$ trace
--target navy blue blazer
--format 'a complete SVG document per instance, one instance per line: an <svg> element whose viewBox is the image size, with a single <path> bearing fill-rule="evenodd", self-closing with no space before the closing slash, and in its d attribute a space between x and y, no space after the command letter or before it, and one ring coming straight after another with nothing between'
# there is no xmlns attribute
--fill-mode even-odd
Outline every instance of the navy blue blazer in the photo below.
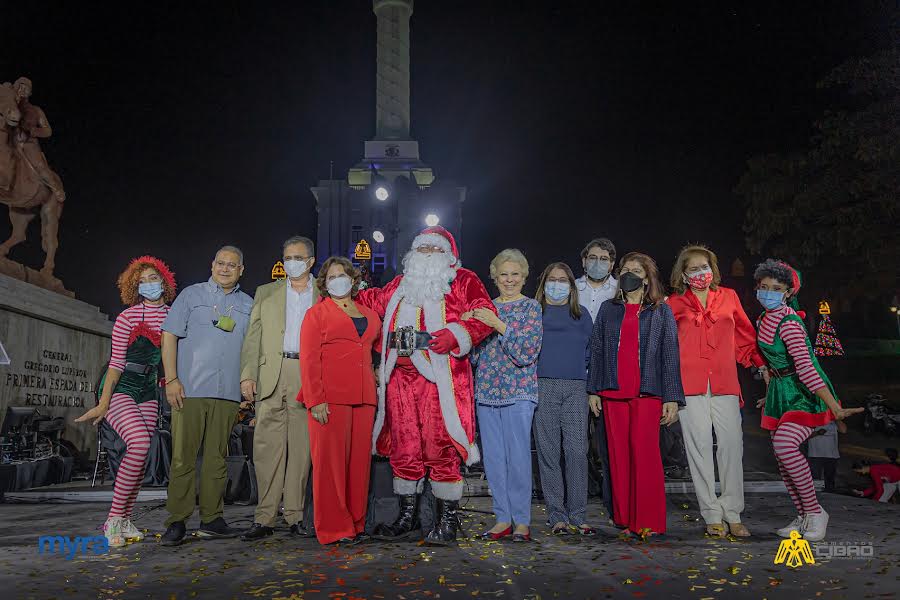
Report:
<svg viewBox="0 0 900 600"><path fill-rule="evenodd" d="M676 402L681 406L686 405L682 386L677 326L671 308L664 302L655 307L649 306L643 308L639 315L639 358L641 378L639 395L660 397L665 402ZM595 320L591 338L591 354L589 366L587 389L590 394L599 394L606 390L618 390L617 362L620 333L626 305L619 299L610 299L602 304Z"/></svg>

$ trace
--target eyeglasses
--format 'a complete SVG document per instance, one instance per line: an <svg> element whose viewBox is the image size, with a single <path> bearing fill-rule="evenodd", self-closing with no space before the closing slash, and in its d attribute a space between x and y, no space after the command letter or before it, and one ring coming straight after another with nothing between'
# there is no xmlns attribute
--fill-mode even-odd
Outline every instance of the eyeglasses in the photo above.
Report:
<svg viewBox="0 0 900 600"><path fill-rule="evenodd" d="M216 267L230 271L234 270L243 265L231 262L227 262L220 260L216 260L214 264Z"/></svg>
<svg viewBox="0 0 900 600"><path fill-rule="evenodd" d="M428 245L425 245L417 247L417 251L421 253L445 253L444 249L438 246Z"/></svg>
<svg viewBox="0 0 900 600"><path fill-rule="evenodd" d="M704 271L710 269L709 265L705 264L701 264L703 265L699 265L687 268L686 271L688 273L696 273L702 271Z"/></svg>
<svg viewBox="0 0 900 600"><path fill-rule="evenodd" d="M588 256L586 259L587 262L602 262L609 263L611 262L610 258L606 257Z"/></svg>
<svg viewBox="0 0 900 600"><path fill-rule="evenodd" d="M283 259L285 262L289 260L293 260L306 261L313 257L305 257L297 255L292 255L294 256L284 256Z"/></svg>

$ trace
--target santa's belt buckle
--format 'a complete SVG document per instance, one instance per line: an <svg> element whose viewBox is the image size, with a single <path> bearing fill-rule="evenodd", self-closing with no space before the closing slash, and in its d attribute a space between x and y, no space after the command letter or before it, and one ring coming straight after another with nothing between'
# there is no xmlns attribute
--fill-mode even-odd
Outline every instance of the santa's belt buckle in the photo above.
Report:
<svg viewBox="0 0 900 600"><path fill-rule="evenodd" d="M405 326L398 328L395 332L395 342L398 354L401 357L410 357L415 352L417 339L415 327L410 326Z"/></svg>

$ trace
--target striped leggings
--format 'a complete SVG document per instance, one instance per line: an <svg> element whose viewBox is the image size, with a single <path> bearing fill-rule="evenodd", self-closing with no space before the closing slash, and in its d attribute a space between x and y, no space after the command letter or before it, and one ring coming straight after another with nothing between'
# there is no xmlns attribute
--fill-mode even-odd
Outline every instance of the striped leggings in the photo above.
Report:
<svg viewBox="0 0 900 600"><path fill-rule="evenodd" d="M152 435L156 428L158 401L149 401L138 404L129 395L118 393L112 396L109 409L105 418L126 444L126 450L115 477L112 503L108 517L130 517L143 480Z"/></svg>
<svg viewBox="0 0 900 600"><path fill-rule="evenodd" d="M814 432L813 428L794 423L786 422L780 424L775 431L771 432L773 448L780 473L792 500L800 515L822 512L822 509L818 502L808 461L798 447Z"/></svg>

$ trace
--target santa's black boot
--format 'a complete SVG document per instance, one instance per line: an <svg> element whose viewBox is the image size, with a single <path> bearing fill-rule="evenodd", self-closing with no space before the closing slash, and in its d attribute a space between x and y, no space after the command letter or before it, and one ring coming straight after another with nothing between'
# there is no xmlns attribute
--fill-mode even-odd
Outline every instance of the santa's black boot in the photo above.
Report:
<svg viewBox="0 0 900 600"><path fill-rule="evenodd" d="M454 500L447 500L436 498L436 506L434 526L425 539L426 545L446 546L455 543L460 524L457 512L458 508L458 501Z"/></svg>
<svg viewBox="0 0 900 600"><path fill-rule="evenodd" d="M421 527L418 517L418 494L411 494L409 495L400 495L400 511L398 516L394 523L389 525L385 524L379 525L375 530L372 537L379 540L390 541L406 539L412 536L421 536Z"/></svg>

